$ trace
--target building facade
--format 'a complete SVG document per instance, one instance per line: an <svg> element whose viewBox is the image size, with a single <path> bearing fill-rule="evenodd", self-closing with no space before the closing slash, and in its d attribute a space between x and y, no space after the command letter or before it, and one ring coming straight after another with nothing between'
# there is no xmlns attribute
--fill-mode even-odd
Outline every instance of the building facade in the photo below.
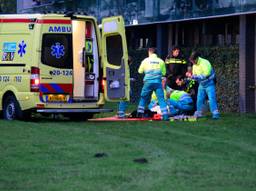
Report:
<svg viewBox="0 0 256 191"><path fill-rule="evenodd" d="M174 46L178 45L184 47L209 47L213 46L220 47L226 46L227 47L235 46L239 47L239 76L238 74L239 86L238 90L239 110L241 112L256 112L256 47L256 33L256 0L83 0L17 0L17 7L18 13L51 12L55 12L62 11L66 12L71 11L89 14L98 18L99 22L104 17L118 15L122 15L125 19L128 44L129 48L137 50L151 46L156 46L159 54L163 58L167 55L169 50Z"/></svg>

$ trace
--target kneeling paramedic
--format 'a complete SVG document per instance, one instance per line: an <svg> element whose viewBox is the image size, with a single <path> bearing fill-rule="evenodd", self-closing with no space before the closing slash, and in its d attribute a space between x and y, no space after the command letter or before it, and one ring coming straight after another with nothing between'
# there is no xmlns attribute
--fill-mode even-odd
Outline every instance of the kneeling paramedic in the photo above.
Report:
<svg viewBox="0 0 256 191"><path fill-rule="evenodd" d="M190 95L190 94L184 91L171 89L171 88L165 85L165 81L163 79L162 83L164 91L166 102L169 108L169 115L172 116L184 114L189 114L192 110L193 112L193 100ZM151 101L149 105L149 109L152 111L157 111L158 113L158 101L154 91L153 93Z"/></svg>
<svg viewBox="0 0 256 191"><path fill-rule="evenodd" d="M195 80L199 83L197 98L197 109L194 115L198 117L201 117L204 104L208 95L210 109L212 116L213 119L219 119L220 115L218 110L216 98L215 82L214 81L215 77L215 73L209 61L203 58L201 58L199 53L195 51L191 54L190 58L190 62L193 64L192 71L192 76L188 76Z"/></svg>
<svg viewBox="0 0 256 191"><path fill-rule="evenodd" d="M144 59L141 64L138 70L139 74L145 73L144 80L143 78L144 84L141 92L141 96L137 110L137 116L139 117L143 117L145 109L145 107L149 104L153 91L155 91L160 107L162 115L162 120L169 120L167 106L166 101L165 103L164 92L162 86L161 80L164 75L165 77L166 71L165 64L163 60L157 57L155 53L155 48L149 48L148 51L148 58Z"/></svg>
<svg viewBox="0 0 256 191"><path fill-rule="evenodd" d="M194 107L192 96L191 98L190 94L184 91L170 89L169 92L169 99L167 99L167 103L169 107L171 117L172 116L184 114L190 114L191 110L192 112ZM168 96L168 91L167 94Z"/></svg>

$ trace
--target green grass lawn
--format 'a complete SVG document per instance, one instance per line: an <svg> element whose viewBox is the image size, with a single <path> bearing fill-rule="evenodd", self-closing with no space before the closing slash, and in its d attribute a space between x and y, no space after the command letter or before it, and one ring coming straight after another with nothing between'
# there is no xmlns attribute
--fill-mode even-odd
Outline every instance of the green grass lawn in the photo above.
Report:
<svg viewBox="0 0 256 191"><path fill-rule="evenodd" d="M142 190L207 191L236 191L241 190L245 191L256 190L256 115L224 114L220 120L216 121L209 118L201 119L197 122L164 122L160 121L134 122L75 122L64 120L37 119L29 122L15 121L11 122L0 120L0 191L6 191L16 190L23 191L35 190L39 191L54 190L58 191L83 190L95 191L104 190ZM137 158L140 162L134 162Z"/></svg>

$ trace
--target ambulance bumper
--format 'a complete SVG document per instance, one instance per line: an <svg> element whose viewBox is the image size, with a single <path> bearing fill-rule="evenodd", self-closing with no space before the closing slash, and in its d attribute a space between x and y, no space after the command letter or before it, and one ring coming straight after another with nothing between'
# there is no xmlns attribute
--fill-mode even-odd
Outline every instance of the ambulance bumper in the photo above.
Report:
<svg viewBox="0 0 256 191"><path fill-rule="evenodd" d="M111 112L114 110L112 109L37 109L36 111L39 113L98 113L107 112Z"/></svg>

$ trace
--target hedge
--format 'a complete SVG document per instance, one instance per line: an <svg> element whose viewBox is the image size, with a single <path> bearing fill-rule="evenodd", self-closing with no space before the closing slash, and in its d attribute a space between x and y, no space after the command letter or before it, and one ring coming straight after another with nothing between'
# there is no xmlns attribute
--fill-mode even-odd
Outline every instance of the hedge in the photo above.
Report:
<svg viewBox="0 0 256 191"><path fill-rule="evenodd" d="M239 51L238 46L231 46L227 47L206 47L196 48L201 53L203 57L209 60L212 64L215 70L217 78L217 83L216 87L217 95L217 99L220 112L239 112ZM138 103L140 97L140 93L143 83L143 75L138 74L137 70L142 60L147 57L147 49L140 49L138 50L129 50L129 54L132 58L133 62L130 68L131 76L135 78L136 82L131 84L132 90L132 94L131 101L134 103ZM191 52L193 48L181 48L185 56L188 57Z"/></svg>

